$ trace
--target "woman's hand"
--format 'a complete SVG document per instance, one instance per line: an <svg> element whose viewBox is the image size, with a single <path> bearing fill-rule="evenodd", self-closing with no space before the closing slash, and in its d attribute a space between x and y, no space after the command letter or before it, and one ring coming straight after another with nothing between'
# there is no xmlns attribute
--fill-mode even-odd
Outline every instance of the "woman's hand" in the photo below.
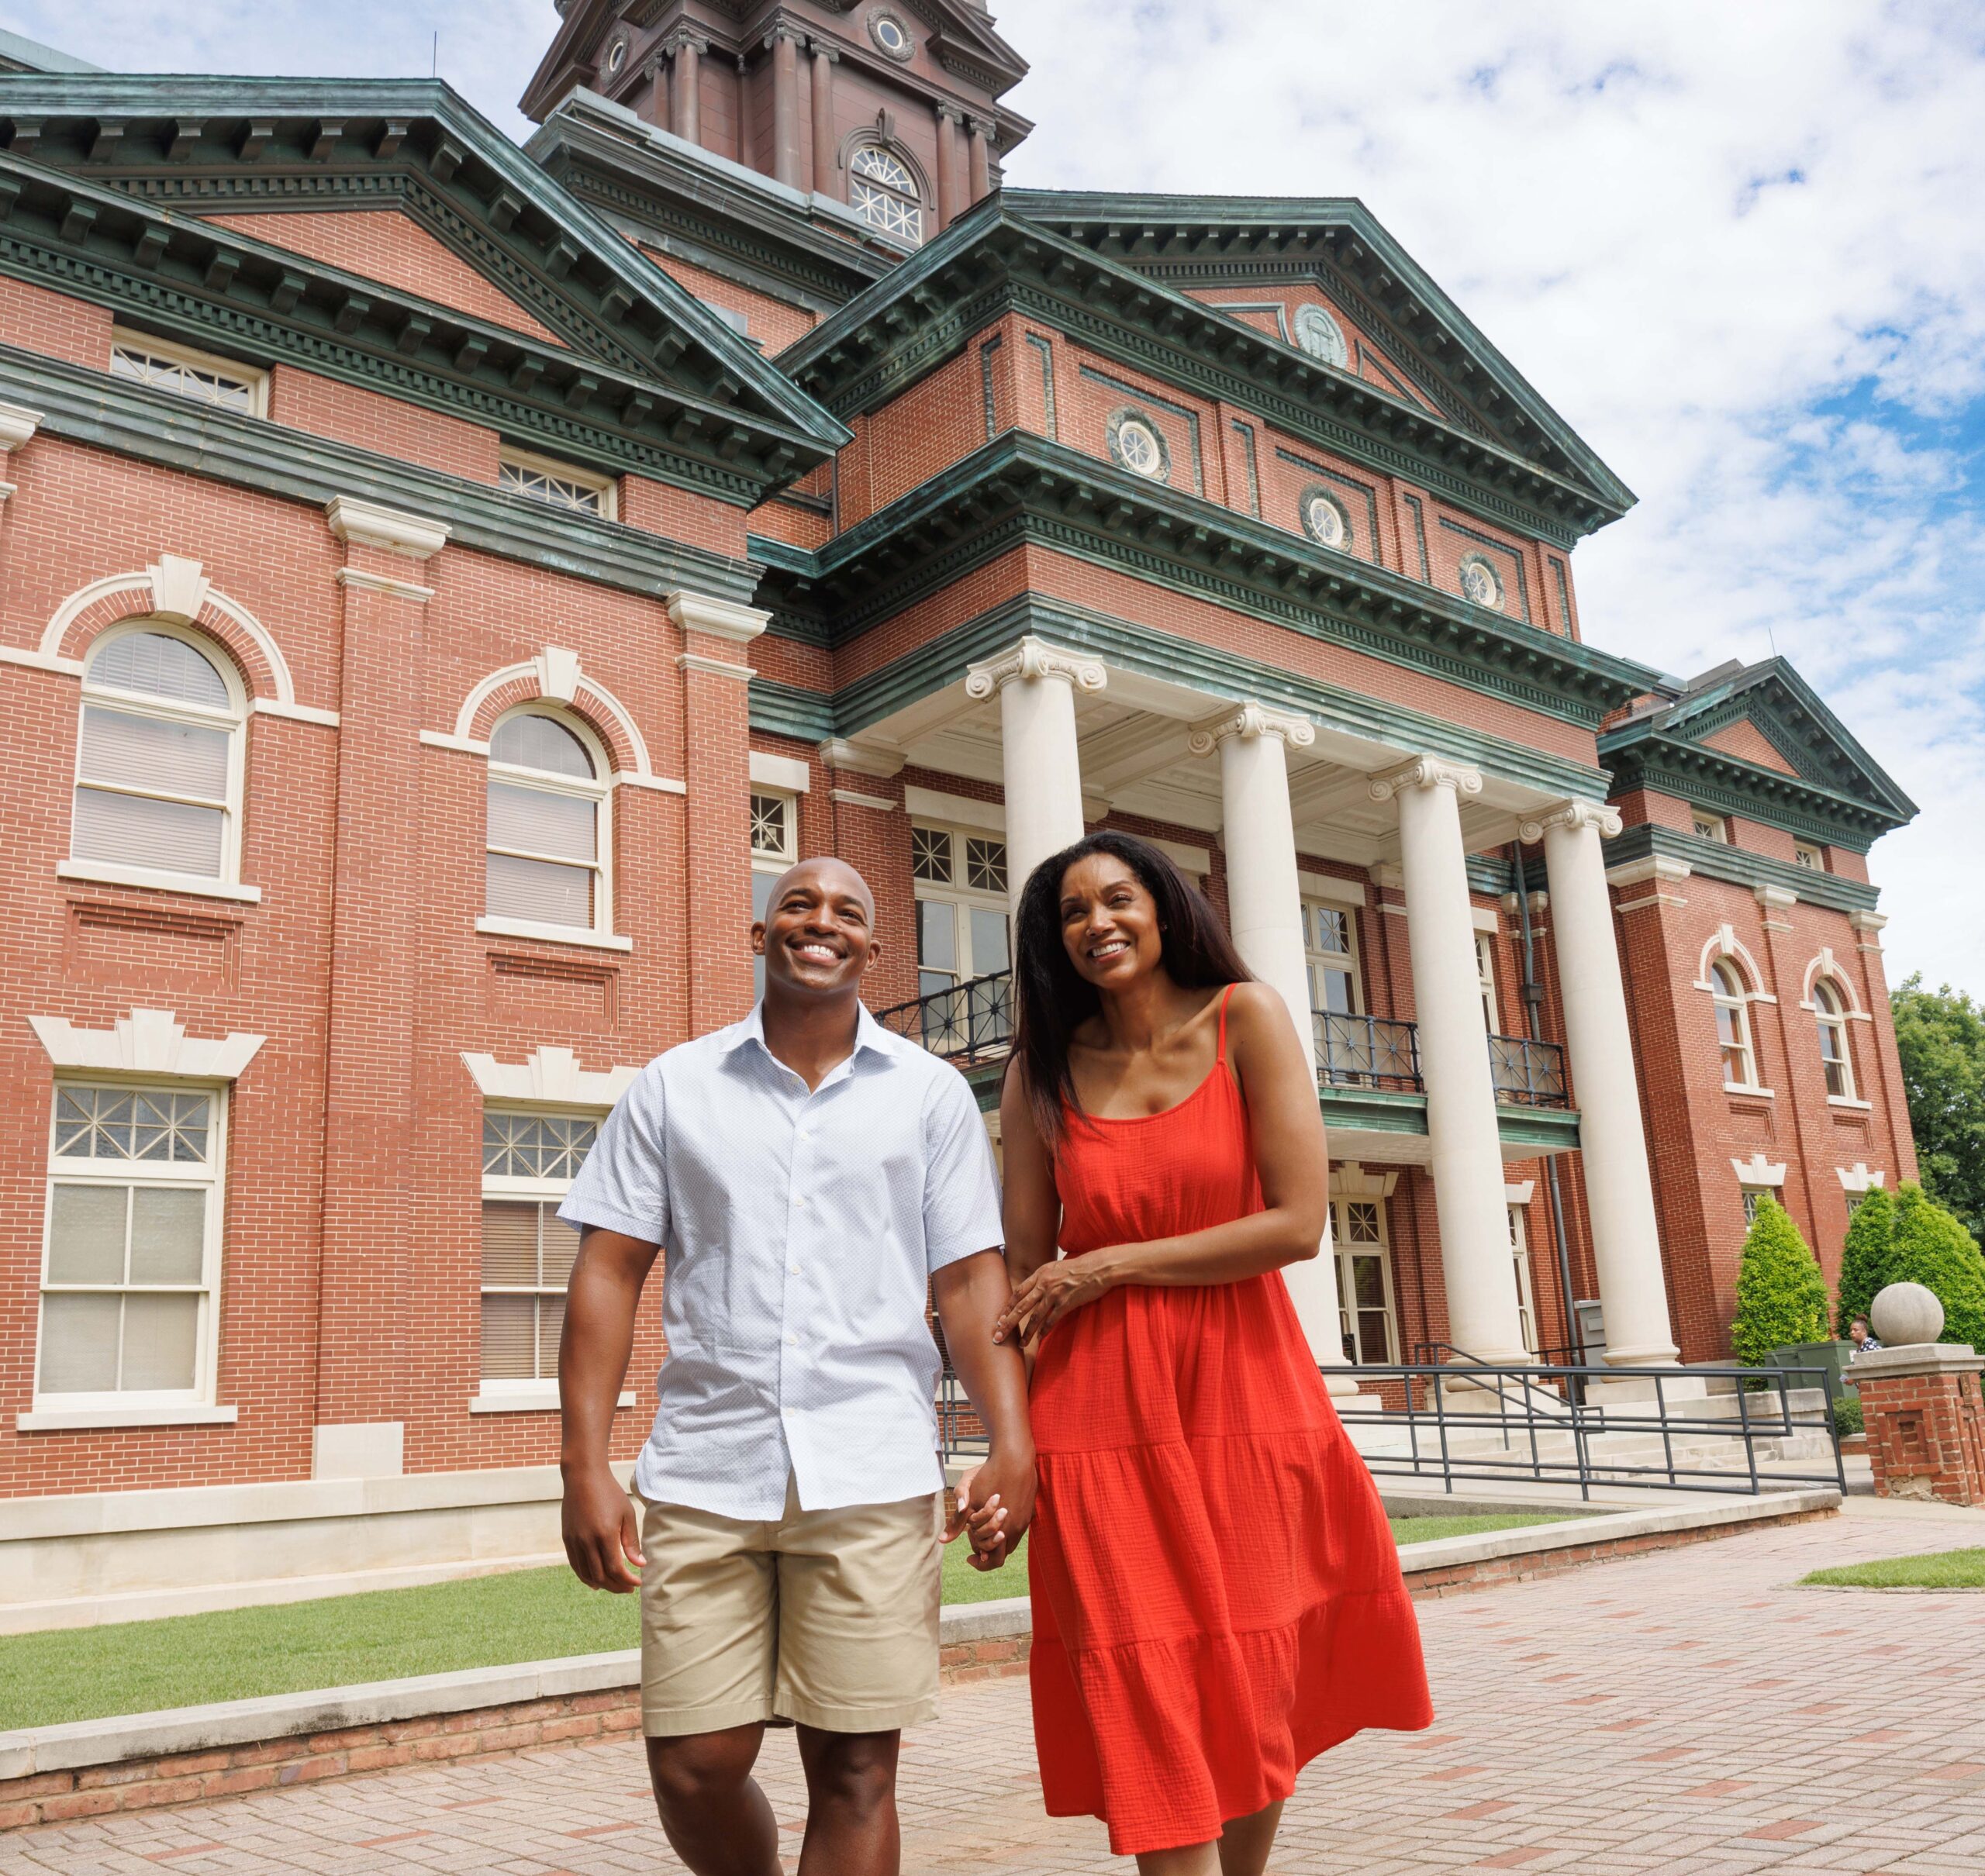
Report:
<svg viewBox="0 0 1985 1876"><path fill-rule="evenodd" d="M1067 1315L1099 1299L1117 1285L1117 1279L1106 1252L1098 1251L1074 1257L1062 1257L1041 1265L1023 1280L994 1325L993 1340L999 1343L1017 1333L1024 1345L1032 1345Z"/></svg>

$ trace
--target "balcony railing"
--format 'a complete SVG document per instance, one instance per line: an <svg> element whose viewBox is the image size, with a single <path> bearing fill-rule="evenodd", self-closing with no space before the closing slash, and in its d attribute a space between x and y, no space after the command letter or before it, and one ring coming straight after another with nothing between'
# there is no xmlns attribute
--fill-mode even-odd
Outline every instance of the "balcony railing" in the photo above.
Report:
<svg viewBox="0 0 1985 1876"><path fill-rule="evenodd" d="M1005 1054L1010 1046L1013 1029L1013 992L1010 972L1000 972L968 980L951 988L875 1012L875 1020L885 1028L920 1043L925 1049L963 1065Z"/></svg>
<svg viewBox="0 0 1985 1876"><path fill-rule="evenodd" d="M1004 971L982 976L876 1012L877 1022L953 1062L965 1066L1004 1055L1012 1043L1013 999L1011 974ZM1312 1016L1319 1084L1326 1088L1363 1088L1388 1091L1424 1092L1415 1024L1396 1019L1335 1012L1316 1012ZM1568 1105L1562 1048L1555 1043L1493 1035L1489 1040L1493 1084L1498 1103L1560 1109Z"/></svg>

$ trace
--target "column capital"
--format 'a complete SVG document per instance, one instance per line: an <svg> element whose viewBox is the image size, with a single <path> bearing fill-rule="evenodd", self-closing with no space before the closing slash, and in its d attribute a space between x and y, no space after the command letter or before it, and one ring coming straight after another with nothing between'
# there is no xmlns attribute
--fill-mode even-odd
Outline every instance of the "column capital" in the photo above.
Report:
<svg viewBox="0 0 1985 1876"><path fill-rule="evenodd" d="M771 24L764 34L761 44L765 49L772 50L780 40L789 40L796 48L803 47L807 42L807 35L802 26L792 21L780 20Z"/></svg>
<svg viewBox="0 0 1985 1876"><path fill-rule="evenodd" d="M961 125L965 122L966 114L962 108L948 101L939 101L935 108L936 116L941 120L947 120Z"/></svg>
<svg viewBox="0 0 1985 1876"><path fill-rule="evenodd" d="M815 36L810 42L810 49L815 59L830 64L838 62L841 56L840 49L823 38Z"/></svg>
<svg viewBox="0 0 1985 1876"><path fill-rule="evenodd" d="M671 57L687 50L699 56L709 53L711 43L706 36L687 26L678 26L668 35L661 43L660 51Z"/></svg>
<svg viewBox="0 0 1985 1876"><path fill-rule="evenodd" d="M992 696L1013 681L1051 678L1064 681L1085 692L1096 693L1106 688L1106 674L1101 662L1051 646L1030 633L1006 653L968 667L965 686L968 697L982 701Z"/></svg>
<svg viewBox="0 0 1985 1876"><path fill-rule="evenodd" d="M1479 795L1484 780L1479 769L1431 754L1424 754L1370 776L1369 787L1371 799L1383 803L1407 791L1443 787L1451 788L1459 798Z"/></svg>
<svg viewBox="0 0 1985 1876"><path fill-rule="evenodd" d="M1273 736L1293 747L1309 747L1315 740L1315 728L1307 717L1274 710L1249 700L1224 717L1193 730L1188 737L1188 749L1194 756L1206 757L1220 744L1235 737L1248 740Z"/></svg>
<svg viewBox="0 0 1985 1876"><path fill-rule="evenodd" d="M1556 808L1523 819L1519 828L1519 838L1528 845L1541 840L1547 831L1555 827L1579 830L1595 829L1602 839L1614 837L1622 831L1623 822L1618 812L1606 803L1575 798L1566 801Z"/></svg>
<svg viewBox="0 0 1985 1876"><path fill-rule="evenodd" d="M412 559L426 560L442 549L451 532L447 524L341 495L332 498L324 509L329 529L341 541L385 550Z"/></svg>
<svg viewBox="0 0 1985 1876"><path fill-rule="evenodd" d="M683 632L696 632L739 644L751 642L764 631L769 620L770 612L725 599L679 591L666 595L665 604L672 621Z"/></svg>

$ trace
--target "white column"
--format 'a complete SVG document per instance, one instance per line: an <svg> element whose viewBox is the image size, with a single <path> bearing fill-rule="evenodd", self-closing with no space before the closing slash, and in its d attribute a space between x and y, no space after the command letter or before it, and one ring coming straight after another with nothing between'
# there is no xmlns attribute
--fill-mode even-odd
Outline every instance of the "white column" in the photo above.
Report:
<svg viewBox="0 0 1985 1876"><path fill-rule="evenodd" d="M1051 646L1030 634L1003 656L969 668L965 682L968 696L981 701L997 694L1000 704L1010 902L1016 912L1027 877L1042 860L1082 838L1085 830L1073 697L1076 688L1091 694L1103 690L1107 679L1100 663Z"/></svg>
<svg viewBox="0 0 1985 1876"><path fill-rule="evenodd" d="M1371 778L1372 798L1398 802L1409 950L1448 1312L1449 1343L1468 1355L1493 1364L1526 1364L1504 1194L1505 1178L1479 980L1458 800L1482 790L1479 771L1436 757L1425 755Z"/></svg>
<svg viewBox="0 0 1985 1876"><path fill-rule="evenodd" d="M1223 826L1231 934L1242 959L1255 977L1275 988L1286 1004L1312 1078L1315 1071L1314 1034L1302 929L1294 833L1287 775L1286 749L1314 743L1314 727L1303 717L1277 712L1250 701L1224 719L1195 731L1188 740L1192 754L1203 757L1218 748L1222 771ZM1321 1367L1345 1367L1335 1274L1327 1229L1321 1254L1314 1260L1285 1267L1283 1277L1314 1354ZM1343 1375L1331 1391L1345 1396L1357 1391L1355 1381Z"/></svg>
<svg viewBox="0 0 1985 1876"><path fill-rule="evenodd" d="M1608 1366L1673 1364L1679 1354L1672 1337L1648 1160L1601 840L1621 830L1618 814L1603 804L1575 800L1519 829L1524 842L1543 841L1551 900L1551 922L1563 998L1567 1050L1579 1117L1579 1143L1606 1331Z"/></svg>

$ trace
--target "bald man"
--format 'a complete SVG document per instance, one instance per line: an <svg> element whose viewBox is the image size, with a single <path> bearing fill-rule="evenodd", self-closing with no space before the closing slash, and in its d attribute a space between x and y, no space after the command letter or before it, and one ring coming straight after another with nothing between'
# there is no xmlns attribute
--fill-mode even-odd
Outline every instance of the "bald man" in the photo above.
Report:
<svg viewBox="0 0 1985 1876"><path fill-rule="evenodd" d="M800 1876L894 1876L900 1862L893 1791L899 1729L936 1712L941 1541L968 1528L977 1566L997 1567L1031 1518L1035 1475L1020 1354L991 1333L1008 1298L996 1174L975 1098L955 1067L875 1024L860 1002L861 978L879 955L872 893L851 866L825 858L802 862L776 882L751 942L764 963L764 996L746 1021L669 1050L648 1064L613 1109L560 1213L584 1234L571 1281L560 1359L566 1554L582 1581L641 1597L643 1726L662 1826L695 1876L779 1876L778 1825L751 1772L768 1723L793 1723L811 1799ZM658 1414L634 1474L639 1517L609 1467L609 1440L644 1278L668 1246ZM955 1501L944 1493L934 1404L940 1362L924 1319L932 1293L959 1376L991 1434L991 1454Z"/></svg>

